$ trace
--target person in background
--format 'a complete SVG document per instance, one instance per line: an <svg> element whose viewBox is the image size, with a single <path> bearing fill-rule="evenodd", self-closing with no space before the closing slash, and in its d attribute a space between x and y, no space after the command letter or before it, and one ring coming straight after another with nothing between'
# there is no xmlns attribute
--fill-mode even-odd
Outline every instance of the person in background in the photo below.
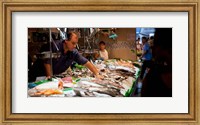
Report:
<svg viewBox="0 0 200 125"><path fill-rule="evenodd" d="M52 59L52 63L53 75L59 74L64 72L65 71L71 66L74 61L81 65L82 65L86 66L89 70L93 72L95 77L98 78L102 78L102 76L100 76L98 71L95 66L84 57L80 55L78 51L75 49L78 42L78 36L76 32L71 32L67 33L67 39L62 41L56 41L55 44L57 45L53 45L52 43L52 52L60 52L61 54L61 56L60 57L56 59ZM39 76L46 75L47 78L49 78L52 76L51 71L51 60L49 59L43 61L43 67L38 65L38 66L40 69L40 70L44 69L43 74L40 72ZM37 68L36 66L35 68ZM36 76L38 76L37 74Z"/></svg>
<svg viewBox="0 0 200 125"><path fill-rule="evenodd" d="M153 42L154 38L155 37L151 36L148 41L149 44L152 49L153 46Z"/></svg>
<svg viewBox="0 0 200 125"><path fill-rule="evenodd" d="M149 70L149 69L151 65L152 56L152 52L150 47L147 41L147 38L146 37L142 37L143 48L142 49L142 54L140 58L141 58L143 62L141 71L140 78L142 80L145 73L145 71Z"/></svg>
<svg viewBox="0 0 200 125"><path fill-rule="evenodd" d="M140 36L136 42L136 46L137 52L140 52L142 49L142 45L140 43Z"/></svg>
<svg viewBox="0 0 200 125"><path fill-rule="evenodd" d="M158 28L155 33L154 40L154 45L152 50L152 54L154 59L154 61L149 71L143 81L142 89L141 94L142 97L172 97L172 28Z"/></svg>
<svg viewBox="0 0 200 125"><path fill-rule="evenodd" d="M105 60L106 60L110 57L108 57L108 53L106 49L105 48L106 46L104 41L100 41L102 42L99 42L99 51L95 56L96 59Z"/></svg>

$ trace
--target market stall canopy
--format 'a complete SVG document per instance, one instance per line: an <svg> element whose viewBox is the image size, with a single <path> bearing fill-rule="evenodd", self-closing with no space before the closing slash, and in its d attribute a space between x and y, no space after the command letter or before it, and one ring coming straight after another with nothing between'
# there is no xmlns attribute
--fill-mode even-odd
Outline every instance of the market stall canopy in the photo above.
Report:
<svg viewBox="0 0 200 125"><path fill-rule="evenodd" d="M136 28L136 34L137 38L136 36L137 40L140 36L140 38L144 36L145 37L149 37L154 36L155 30L155 28Z"/></svg>

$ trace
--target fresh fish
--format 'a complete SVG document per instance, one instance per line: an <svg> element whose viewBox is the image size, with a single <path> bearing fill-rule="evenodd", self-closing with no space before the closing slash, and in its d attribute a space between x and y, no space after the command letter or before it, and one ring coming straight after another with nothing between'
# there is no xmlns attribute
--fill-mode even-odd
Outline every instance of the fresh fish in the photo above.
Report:
<svg viewBox="0 0 200 125"><path fill-rule="evenodd" d="M101 80L100 82L100 80L96 82L97 84L104 85L108 85L113 86L118 88L122 88L124 87L118 84L113 81L105 80Z"/></svg>
<svg viewBox="0 0 200 125"><path fill-rule="evenodd" d="M93 94L97 97L113 97L107 94L104 94L96 92L93 92Z"/></svg>
<svg viewBox="0 0 200 125"><path fill-rule="evenodd" d="M65 83L72 83L72 77L66 77L62 78L62 81Z"/></svg>
<svg viewBox="0 0 200 125"><path fill-rule="evenodd" d="M135 73L134 69L133 69L126 67L120 66L116 66L116 70L120 70L126 72L128 72Z"/></svg>
<svg viewBox="0 0 200 125"><path fill-rule="evenodd" d="M85 93L86 92L80 91L80 95L83 97L87 97Z"/></svg>
<svg viewBox="0 0 200 125"><path fill-rule="evenodd" d="M57 88L62 87L62 84L61 86L60 81L51 81L53 82L49 82L41 84L35 87L35 89L37 89L39 91L50 89L59 89Z"/></svg>
<svg viewBox="0 0 200 125"><path fill-rule="evenodd" d="M33 94L37 96L38 95L42 95L49 96L55 94L62 94L63 93L62 90L56 89L48 89L41 91L40 91Z"/></svg>
<svg viewBox="0 0 200 125"><path fill-rule="evenodd" d="M95 95L94 94L89 92L85 92L86 95L90 97L94 97Z"/></svg>
<svg viewBox="0 0 200 125"><path fill-rule="evenodd" d="M109 96L115 97L116 95L120 95L120 93L119 92L115 90L109 90L111 89L104 91L99 90L95 92L111 95Z"/></svg>
<svg viewBox="0 0 200 125"><path fill-rule="evenodd" d="M93 91L97 91L101 90L101 88L97 88L91 87L88 89L91 93Z"/></svg>
<svg viewBox="0 0 200 125"><path fill-rule="evenodd" d="M77 84L82 84L90 86L102 87L102 86L92 82L85 81L81 81Z"/></svg>

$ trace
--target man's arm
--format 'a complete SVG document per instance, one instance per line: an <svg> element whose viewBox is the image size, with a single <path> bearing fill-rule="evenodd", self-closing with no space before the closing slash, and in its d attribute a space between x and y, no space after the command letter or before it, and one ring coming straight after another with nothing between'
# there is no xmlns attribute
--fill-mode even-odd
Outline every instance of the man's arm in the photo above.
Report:
<svg viewBox="0 0 200 125"><path fill-rule="evenodd" d="M75 51L76 56L75 57L75 61L79 64L86 66L88 69L94 73L95 77L102 79L103 77L99 75L99 73L95 66L84 57L79 54L78 51Z"/></svg>
<svg viewBox="0 0 200 125"><path fill-rule="evenodd" d="M49 78L51 77L51 65L46 63L44 63L44 65L46 73L46 77Z"/></svg>
<svg viewBox="0 0 200 125"><path fill-rule="evenodd" d="M95 77L102 79L103 79L103 77L99 75L99 73L95 66L90 62L88 60L85 65L84 63L84 67L85 66L91 71L94 73Z"/></svg>
<svg viewBox="0 0 200 125"><path fill-rule="evenodd" d="M85 65L84 63L84 67L85 66L96 75L100 74L99 73L95 66L90 62L88 60Z"/></svg>

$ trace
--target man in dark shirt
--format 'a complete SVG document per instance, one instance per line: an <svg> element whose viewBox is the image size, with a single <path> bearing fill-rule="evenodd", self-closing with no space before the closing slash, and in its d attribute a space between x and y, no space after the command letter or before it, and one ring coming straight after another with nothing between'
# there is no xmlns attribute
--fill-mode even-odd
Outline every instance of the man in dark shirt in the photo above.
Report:
<svg viewBox="0 0 200 125"><path fill-rule="evenodd" d="M53 68L53 72L54 74L58 74L63 72L69 68L72 64L73 61L77 62L77 63L85 66L91 71L92 71L97 78L101 78L98 71L95 66L91 63L84 57L80 55L76 49L75 49L78 42L78 36L75 32L71 32L67 34L67 38L68 37L65 41L61 42L57 42L55 47L55 44L52 49L53 53L54 52L58 51L62 53L61 54L60 58L52 60ZM46 72L46 76L49 77L51 76L51 65L50 60L48 60L44 62L44 64Z"/></svg>
<svg viewBox="0 0 200 125"><path fill-rule="evenodd" d="M53 74L59 74L63 72L69 68L72 65L73 61L77 62L78 64L86 66L89 70L93 72L96 78L102 78L102 76L100 76L98 71L95 66L84 57L80 55L78 51L76 50L76 46L78 42L78 36L75 32L71 32L67 34L67 39L63 41L55 41L55 44L52 44L52 51L53 53L57 52L61 53L61 56L59 58L53 59L52 58L52 62ZM32 69L33 74L32 77L34 77L30 79L30 81L34 81L34 78L38 76L42 76L46 75L47 78L49 78L52 76L51 71L51 60L49 59L45 60L38 60L38 63L35 64ZM43 48L41 49L44 51L49 51L49 47Z"/></svg>
<svg viewBox="0 0 200 125"><path fill-rule="evenodd" d="M65 42L70 42L64 40L63 42L59 41L55 41L55 44L51 45L54 47L52 47L52 51L53 53L57 52L61 53L60 57L56 59L52 59L53 68L53 72L54 74L58 74L63 72L72 65L73 60L74 61L81 65L83 65L87 63L88 61L87 59L80 55L76 49L74 49L71 51L67 50L69 51L64 52L65 50L64 51L64 46ZM49 58L48 60L44 60L44 65L48 65L47 66L51 64L51 60Z"/></svg>

